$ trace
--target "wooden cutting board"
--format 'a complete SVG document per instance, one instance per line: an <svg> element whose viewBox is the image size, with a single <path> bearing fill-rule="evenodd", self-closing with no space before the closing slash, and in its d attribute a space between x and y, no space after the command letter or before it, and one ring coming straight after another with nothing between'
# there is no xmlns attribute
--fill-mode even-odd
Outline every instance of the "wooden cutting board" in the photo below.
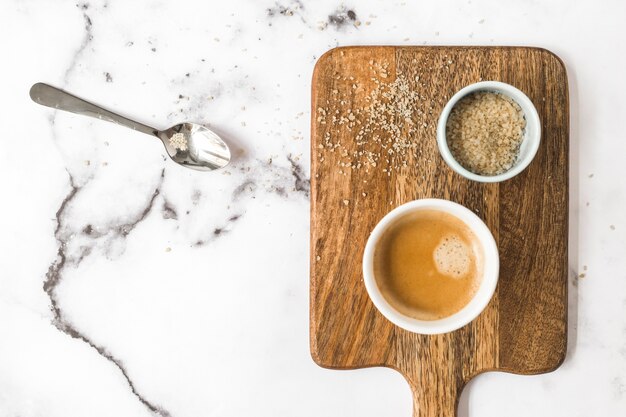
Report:
<svg viewBox="0 0 626 417"><path fill-rule="evenodd" d="M312 79L310 347L313 358L320 366L337 369L383 366L398 370L411 386L414 398L414 416L455 417L459 397L465 384L478 373L497 370L521 374L536 374L549 372L557 368L565 358L567 333L568 150L569 130L568 86L565 68L558 57L544 49L517 47L348 47L332 49L319 59ZM498 242L501 266L498 288L489 306L474 322L452 333L432 336L414 334L393 325L378 312L369 299L362 280L362 255L367 238L378 221L391 209L410 200L429 197L443 198L458 202L473 210L485 221ZM495 80L512 84L527 94L536 106L542 121L542 142L537 155L529 168L513 179L499 184L482 184L466 180L448 168L438 154L435 136L437 119L448 98L463 87L481 80ZM365 108L369 94L377 82L390 82L402 75L433 111L424 113L424 125L411 135L419 145L419 155L401 169L385 172L384 160L370 170L345 168L340 150L357 151L356 136L358 126L352 129L330 122L331 116L346 114L346 109ZM328 137L341 144L336 153L328 151Z"/></svg>

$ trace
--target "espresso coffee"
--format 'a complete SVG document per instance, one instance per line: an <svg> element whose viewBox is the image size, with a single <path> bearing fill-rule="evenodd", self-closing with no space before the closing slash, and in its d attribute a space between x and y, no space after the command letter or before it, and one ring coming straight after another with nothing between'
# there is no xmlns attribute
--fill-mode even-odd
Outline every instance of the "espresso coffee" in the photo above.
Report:
<svg viewBox="0 0 626 417"><path fill-rule="evenodd" d="M472 299L480 284L483 268L484 253L481 243L470 228L460 219L443 211L423 209L413 212L395 221L383 234L377 244L374 254L374 276L380 291L389 304L402 314L421 320L437 320L451 315L459 311Z"/></svg>

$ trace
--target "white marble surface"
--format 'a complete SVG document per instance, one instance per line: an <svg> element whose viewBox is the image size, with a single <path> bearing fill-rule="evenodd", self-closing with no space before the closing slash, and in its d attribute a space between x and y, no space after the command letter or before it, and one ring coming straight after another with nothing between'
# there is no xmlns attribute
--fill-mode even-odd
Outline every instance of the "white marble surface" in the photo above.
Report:
<svg viewBox="0 0 626 417"><path fill-rule="evenodd" d="M75 1L3 0L0 5L2 124L0 235L0 416L360 416L410 416L410 392L402 377L391 370L328 371L313 365L308 349L309 98L311 72L317 57L332 46L355 44L441 44L532 45L546 47L563 57L569 71L571 102L571 239L570 348L565 364L553 374L529 377L496 373L481 375L466 388L461 403L461 416L626 416L626 163L624 43L626 4L622 1L383 1L346 2L343 16L352 9L362 25L329 23L329 15L342 16L341 2L328 0L231 1L111 0ZM213 125L236 149L236 160L226 171L211 174L191 172L166 161L160 143L117 126L40 107L28 100L28 88L36 81L47 81L161 128L188 119Z"/></svg>

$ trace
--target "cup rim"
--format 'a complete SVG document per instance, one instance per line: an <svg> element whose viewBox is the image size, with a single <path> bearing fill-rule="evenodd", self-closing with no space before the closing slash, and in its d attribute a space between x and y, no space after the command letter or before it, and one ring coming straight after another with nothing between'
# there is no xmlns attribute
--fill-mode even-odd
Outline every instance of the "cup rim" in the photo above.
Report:
<svg viewBox="0 0 626 417"><path fill-rule="evenodd" d="M416 200L400 205L385 215L374 228L366 243L362 263L364 283L368 294L375 307L392 323L406 330L421 334L439 334L446 333L459 329L475 319L485 308L489 303L496 289L499 271L499 256L496 242L488 227L477 215L467 208L457 203L448 200L428 198ZM420 320L404 315L397 310L385 299L376 283L373 264L376 247L382 235L395 220L411 212L425 209L431 209L443 211L455 216L465 223L474 233L481 243L484 251L484 264L482 280L474 296L469 303L456 313L438 320Z"/></svg>
<svg viewBox="0 0 626 417"><path fill-rule="evenodd" d="M453 95L444 107L439 118L437 127L436 138L440 154L451 169L464 177L477 182L490 183L505 181L519 174L532 162L538 151L541 140L541 122L535 106L527 95L512 85L498 81L482 81L466 86ZM514 166L506 172L492 176L476 174L463 167L453 156L447 144L446 125L452 108L464 97L475 91L495 91L505 95L512 99L521 107L527 122L526 132L524 140L529 142L530 148L523 159L518 160Z"/></svg>

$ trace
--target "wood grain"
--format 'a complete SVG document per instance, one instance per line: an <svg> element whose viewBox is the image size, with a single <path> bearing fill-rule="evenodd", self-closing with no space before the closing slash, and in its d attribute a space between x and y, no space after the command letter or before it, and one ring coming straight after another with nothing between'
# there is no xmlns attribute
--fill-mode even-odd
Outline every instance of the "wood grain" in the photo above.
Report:
<svg viewBox="0 0 626 417"><path fill-rule="evenodd" d="M454 417L462 388L474 376L484 371L499 370L522 374L535 374L555 370L565 358L567 330L568 143L569 137L568 89L565 69L558 57L543 49L514 47L348 47L333 49L320 58L314 71L312 87L311 184L311 269L310 338L312 358L321 366L336 369L382 366L393 368L402 373L410 385L414 396L414 417ZM471 208L484 220L496 238L500 252L501 270L497 291L487 309L472 323L452 333L430 336L414 334L394 326L378 312L368 298L362 279L361 261L366 240L377 222L391 209L410 200L429 197L450 199ZM512 84L527 94L536 106L542 121L542 141L537 157L524 172L511 180L498 184L480 184L465 179L449 169L438 154L435 138L437 118L448 98L462 87L481 80L496 80ZM374 86L368 62L387 62L389 81L401 72L433 108L425 127L415 134L422 154L405 168L387 174L380 169L350 170L344 174L338 171L339 155L328 152L321 161L318 148L328 131L345 146L356 150L355 132L317 121L317 108L338 106L331 97L335 92L345 93L350 108L363 108L368 93ZM354 82L359 82L359 90L350 92Z"/></svg>

